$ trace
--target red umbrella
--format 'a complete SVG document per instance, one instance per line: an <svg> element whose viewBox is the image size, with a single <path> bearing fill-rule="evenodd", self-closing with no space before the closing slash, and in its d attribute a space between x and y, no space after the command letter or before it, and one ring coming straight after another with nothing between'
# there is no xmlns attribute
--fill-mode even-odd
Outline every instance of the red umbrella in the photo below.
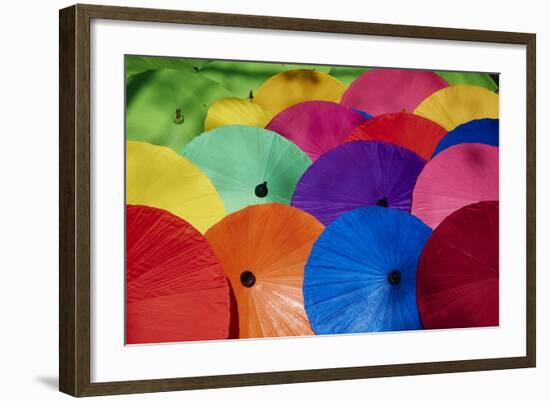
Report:
<svg viewBox="0 0 550 401"><path fill-rule="evenodd" d="M229 285L222 268L205 238L187 222L163 210L144 206L127 206L126 213L126 342L130 344L153 343L199 340L224 339L229 337L230 301Z"/></svg>
<svg viewBox="0 0 550 401"><path fill-rule="evenodd" d="M430 159L437 145L447 132L444 128L428 119L410 113L402 112L379 115L378 116L366 121L358 127L356 127L346 141L361 140L376 140L388 142L396 144L413 151L426 160Z"/></svg>
<svg viewBox="0 0 550 401"><path fill-rule="evenodd" d="M423 328L431 329L498 326L499 322L499 210L497 201L485 201L462 208L446 218L434 231L427 243L420 259L417 275L417 301Z"/></svg>

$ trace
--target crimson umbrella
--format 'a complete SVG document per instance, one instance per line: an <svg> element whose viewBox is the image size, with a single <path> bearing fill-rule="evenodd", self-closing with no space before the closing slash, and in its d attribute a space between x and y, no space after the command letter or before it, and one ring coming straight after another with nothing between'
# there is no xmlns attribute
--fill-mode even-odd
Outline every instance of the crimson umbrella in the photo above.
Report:
<svg viewBox="0 0 550 401"><path fill-rule="evenodd" d="M420 316L425 329L432 329L497 326L499 322L499 209L497 201L486 201L463 207L446 218L434 231L427 243L421 256L417 276L417 298Z"/></svg>
<svg viewBox="0 0 550 401"><path fill-rule="evenodd" d="M131 344L172 342L198 340L225 339L229 337L230 307L230 296L229 285L222 267L205 238L187 222L172 214L163 210L144 206L127 206L126 211L126 343Z"/></svg>
<svg viewBox="0 0 550 401"><path fill-rule="evenodd" d="M365 119L360 113L340 104L326 101L307 101L289 107L278 114L267 124L266 129L276 132L293 142L300 148L314 161L321 155L344 141L354 128L360 125Z"/></svg>
<svg viewBox="0 0 550 401"><path fill-rule="evenodd" d="M445 80L432 71L397 69L382 69L378 68L366 72L353 81L343 95L341 101L344 105L365 111L374 116L387 113L403 111L412 112L426 98L433 93L449 85Z"/></svg>
<svg viewBox="0 0 550 401"><path fill-rule="evenodd" d="M454 145L440 153L428 162L418 178L413 194L412 213L418 217L434 230L442 220L453 212L466 205L486 200L499 200L499 161L498 148L489 145L473 143Z"/></svg>
<svg viewBox="0 0 550 401"><path fill-rule="evenodd" d="M354 130L348 138L348 141L359 140L378 140L396 144L413 151L426 160L430 159L437 145L447 132L444 128L428 119L409 113L401 112L393 113L383 114L366 121Z"/></svg>
<svg viewBox="0 0 550 401"><path fill-rule="evenodd" d="M413 152L397 145L376 141L355 141L340 145L323 155L308 168L299 181L293 196L292 205L310 213L325 225L329 224L340 215L356 208L375 205L400 209L410 213L412 192L417 178L426 162Z"/></svg>

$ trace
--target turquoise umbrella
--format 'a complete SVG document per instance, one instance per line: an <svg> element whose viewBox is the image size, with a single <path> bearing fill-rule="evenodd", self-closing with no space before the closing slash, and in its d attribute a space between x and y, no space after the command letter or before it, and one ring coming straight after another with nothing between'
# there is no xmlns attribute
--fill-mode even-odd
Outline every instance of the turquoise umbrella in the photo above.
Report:
<svg viewBox="0 0 550 401"><path fill-rule="evenodd" d="M307 155L294 144L285 138L271 131L255 127L235 125L221 127L200 135L183 148L181 154L194 163L210 178L223 200L226 210L230 213L252 204L280 203L289 204L298 181L311 162Z"/></svg>

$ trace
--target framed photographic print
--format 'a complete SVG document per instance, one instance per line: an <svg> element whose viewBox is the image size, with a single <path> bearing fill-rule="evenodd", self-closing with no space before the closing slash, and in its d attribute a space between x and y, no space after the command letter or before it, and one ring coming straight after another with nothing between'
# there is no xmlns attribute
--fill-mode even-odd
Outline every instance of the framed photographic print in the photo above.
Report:
<svg viewBox="0 0 550 401"><path fill-rule="evenodd" d="M535 34L83 5L60 10L60 391L76 396L84 396L532 367L536 366L535 261Z"/></svg>

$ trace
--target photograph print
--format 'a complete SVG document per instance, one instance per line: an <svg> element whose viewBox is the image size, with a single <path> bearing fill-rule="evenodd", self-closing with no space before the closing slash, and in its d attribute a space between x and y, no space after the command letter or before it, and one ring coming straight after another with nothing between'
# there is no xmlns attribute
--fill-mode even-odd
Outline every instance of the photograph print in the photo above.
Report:
<svg viewBox="0 0 550 401"><path fill-rule="evenodd" d="M125 325L126 345L368 333L412 330L459 329L499 326L499 78L493 73L402 69L396 67L323 65L125 55L125 247Z"/></svg>

